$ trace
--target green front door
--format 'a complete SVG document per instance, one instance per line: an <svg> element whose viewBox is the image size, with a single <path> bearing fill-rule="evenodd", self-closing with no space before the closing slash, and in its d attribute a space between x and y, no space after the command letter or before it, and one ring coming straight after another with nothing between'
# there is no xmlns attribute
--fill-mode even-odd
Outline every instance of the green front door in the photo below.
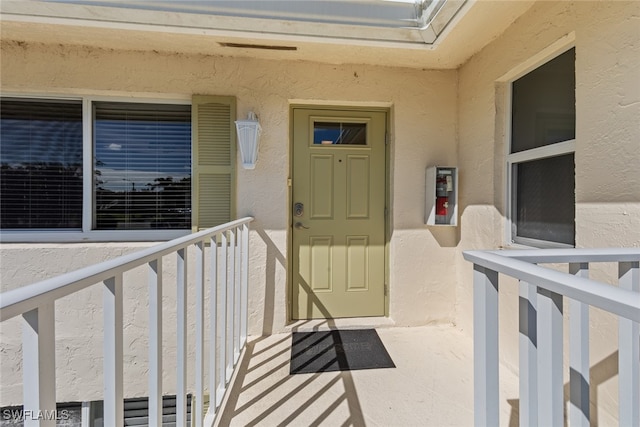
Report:
<svg viewBox="0 0 640 427"><path fill-rule="evenodd" d="M385 280L385 151L386 113L379 111L353 111L319 110L296 108L293 112L293 167L292 194L293 272L292 317L296 319L380 316L385 314L384 284Z"/></svg>

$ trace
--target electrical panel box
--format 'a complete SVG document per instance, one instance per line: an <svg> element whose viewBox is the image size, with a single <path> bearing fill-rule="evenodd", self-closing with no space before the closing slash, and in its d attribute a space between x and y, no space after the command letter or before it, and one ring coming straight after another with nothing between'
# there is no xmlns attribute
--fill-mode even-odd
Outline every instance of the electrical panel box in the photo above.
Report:
<svg viewBox="0 0 640 427"><path fill-rule="evenodd" d="M449 167L433 166L427 168L426 175L426 199L425 222L427 225L442 226L456 226L458 214L458 172L456 167Z"/></svg>

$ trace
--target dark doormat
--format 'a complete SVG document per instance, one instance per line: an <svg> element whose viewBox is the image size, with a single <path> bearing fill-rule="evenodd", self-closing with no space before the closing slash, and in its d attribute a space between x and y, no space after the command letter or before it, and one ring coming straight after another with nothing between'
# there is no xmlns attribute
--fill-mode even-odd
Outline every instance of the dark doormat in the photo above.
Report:
<svg viewBox="0 0 640 427"><path fill-rule="evenodd" d="M327 372L383 368L396 368L375 330L370 328L363 330L339 330L308 332L292 332L290 374Z"/></svg>

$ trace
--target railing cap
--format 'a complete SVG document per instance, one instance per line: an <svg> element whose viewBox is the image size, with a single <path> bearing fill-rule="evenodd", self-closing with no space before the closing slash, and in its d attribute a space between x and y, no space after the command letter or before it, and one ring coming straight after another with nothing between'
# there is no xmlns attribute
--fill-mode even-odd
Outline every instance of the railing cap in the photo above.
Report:
<svg viewBox="0 0 640 427"><path fill-rule="evenodd" d="M254 217L246 217L234 221L171 240L140 251L77 270L35 283L5 292L0 293L0 321L6 320L36 308L40 305L52 302L58 299L115 276L118 271L124 272L142 265L148 262L187 247L192 244L205 241L212 236L228 231L253 221Z"/></svg>
<svg viewBox="0 0 640 427"><path fill-rule="evenodd" d="M471 262L476 266L508 275L517 279L568 297L586 304L594 306L640 323L640 293L600 283L593 280L572 275L536 265L530 258L525 261L516 257L506 256L504 252L518 252L516 251L463 251L464 259ZM638 263L633 250L631 254L618 250L620 255L625 253L632 258L625 258L621 261ZM540 250L541 251L579 251L575 249L569 249L557 250ZM545 262L568 262L558 260Z"/></svg>

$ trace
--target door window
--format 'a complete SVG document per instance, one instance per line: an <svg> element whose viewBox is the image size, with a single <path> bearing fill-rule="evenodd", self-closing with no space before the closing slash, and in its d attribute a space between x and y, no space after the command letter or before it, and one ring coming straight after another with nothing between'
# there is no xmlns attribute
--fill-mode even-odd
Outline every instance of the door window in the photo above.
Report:
<svg viewBox="0 0 640 427"><path fill-rule="evenodd" d="M315 122L313 130L313 145L367 145L367 127L366 123L332 122Z"/></svg>

